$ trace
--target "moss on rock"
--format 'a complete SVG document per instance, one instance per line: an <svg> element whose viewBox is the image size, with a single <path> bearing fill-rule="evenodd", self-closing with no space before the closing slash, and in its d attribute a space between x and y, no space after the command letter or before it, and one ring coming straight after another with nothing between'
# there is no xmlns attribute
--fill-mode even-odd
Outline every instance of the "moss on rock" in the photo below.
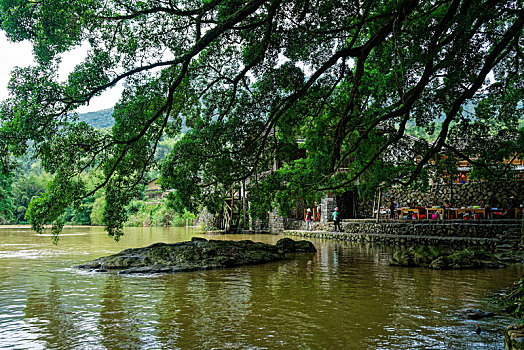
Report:
<svg viewBox="0 0 524 350"><path fill-rule="evenodd" d="M504 331L504 338L505 348L508 350L524 350L524 324L519 324L517 325L511 325L507 327Z"/></svg>
<svg viewBox="0 0 524 350"><path fill-rule="evenodd" d="M265 244L248 240L238 241L229 241L209 240L198 238L191 241L170 244L156 243L147 247L128 249L116 254L96 259L88 263L76 267L90 269L101 271L112 269L120 270L119 273L140 273L173 272L212 269L227 267L270 262L284 259L286 253L312 252L317 251L311 242L303 241L297 242L287 238L278 241L276 245Z"/></svg>
<svg viewBox="0 0 524 350"><path fill-rule="evenodd" d="M484 250L467 248L466 249L454 251L447 248L431 246L420 246L400 249L394 251L390 259L390 264L398 266L424 266L436 269L454 269L477 268L495 268L504 267L506 263L522 262L522 254L513 252L493 253Z"/></svg>

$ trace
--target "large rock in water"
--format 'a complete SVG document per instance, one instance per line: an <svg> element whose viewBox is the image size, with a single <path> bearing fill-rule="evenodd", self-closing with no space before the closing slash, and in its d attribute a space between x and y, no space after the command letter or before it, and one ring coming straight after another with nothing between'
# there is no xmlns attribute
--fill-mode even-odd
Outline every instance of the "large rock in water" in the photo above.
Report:
<svg viewBox="0 0 524 350"><path fill-rule="evenodd" d="M277 241L276 245L279 249L279 251L283 251L285 253L299 253L312 252L316 252L316 249L313 244L309 241L295 241L289 238L284 238Z"/></svg>
<svg viewBox="0 0 524 350"><path fill-rule="evenodd" d="M237 241L229 241L209 240L195 237L190 241L170 244L156 243L147 247L127 249L117 254L99 258L76 267L86 269L91 269L99 271L106 271L110 269L118 269L120 273L145 273L176 272L211 269L270 262L284 259L286 253L313 252L317 250L310 241L294 241L288 238L281 239L274 245L254 242L249 240Z"/></svg>

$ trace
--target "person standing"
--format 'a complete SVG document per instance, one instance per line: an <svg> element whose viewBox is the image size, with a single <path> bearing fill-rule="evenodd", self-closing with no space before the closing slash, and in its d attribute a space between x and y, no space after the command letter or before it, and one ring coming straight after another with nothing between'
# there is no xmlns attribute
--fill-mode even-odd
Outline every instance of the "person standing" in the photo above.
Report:
<svg viewBox="0 0 524 350"><path fill-rule="evenodd" d="M335 207L335 211L333 213L334 228L335 232L339 232L341 231L340 226L340 215L338 211L338 207Z"/></svg>
<svg viewBox="0 0 524 350"><path fill-rule="evenodd" d="M484 219L491 219L491 206L487 204L486 200L482 199L481 201L480 208L483 209L484 209Z"/></svg>
<svg viewBox="0 0 524 350"><path fill-rule="evenodd" d="M306 230L311 230L311 225L312 215L311 210L309 207L306 212L305 220L306 222Z"/></svg>
<svg viewBox="0 0 524 350"><path fill-rule="evenodd" d="M397 205L394 200L394 198L391 198L389 207L390 213L390 219L395 219L395 213L397 206Z"/></svg>
<svg viewBox="0 0 524 350"><path fill-rule="evenodd" d="M519 205L515 197L514 196L510 196L509 201L507 213L507 217L510 218L516 218L516 208L520 206Z"/></svg>

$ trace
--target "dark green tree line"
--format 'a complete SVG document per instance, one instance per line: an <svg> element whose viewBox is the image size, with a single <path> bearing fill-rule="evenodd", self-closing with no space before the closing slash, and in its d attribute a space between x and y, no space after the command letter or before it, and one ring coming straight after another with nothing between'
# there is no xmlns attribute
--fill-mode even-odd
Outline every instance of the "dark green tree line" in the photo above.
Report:
<svg viewBox="0 0 524 350"><path fill-rule="evenodd" d="M313 197L322 192L342 190L358 183L414 183L439 157L439 152L450 152L459 159L469 159L491 176L502 176L509 170L496 165L501 159L523 151L522 137L516 136L523 109L523 1L459 0L420 1L304 0L187 0L179 1L45 0L34 2L19 0L0 0L0 26L13 41L31 40L38 66L14 70L10 85L11 97L1 104L0 149L8 155L21 156L31 139L45 169L56 174L45 193L30 204L29 215L36 230L52 220L58 229L65 208L103 188L107 189L104 221L110 235L120 236L126 206L144 181L144 175L155 163L156 148L164 135L177 136L184 123L189 129L162 162L162 184L175 189L172 200L179 207L190 207L196 203L216 204L219 195L241 180L248 179L255 205L261 213L277 201L284 207L301 197ZM84 123L77 123L71 112L123 80L126 88L114 110L115 123L110 131L96 130ZM92 49L65 81L58 81L57 68L61 56L86 41ZM436 141L412 148L404 139L407 123L415 123ZM489 137L502 133L513 135L495 157L489 149L478 149L479 141L489 146ZM79 173L96 168L102 175L94 187L89 189ZM277 172L270 171L275 161L282 167Z"/></svg>
<svg viewBox="0 0 524 350"><path fill-rule="evenodd" d="M12 219L15 208L13 200L13 197L11 193L12 189L12 177L8 174L0 174L0 223L8 222Z"/></svg>

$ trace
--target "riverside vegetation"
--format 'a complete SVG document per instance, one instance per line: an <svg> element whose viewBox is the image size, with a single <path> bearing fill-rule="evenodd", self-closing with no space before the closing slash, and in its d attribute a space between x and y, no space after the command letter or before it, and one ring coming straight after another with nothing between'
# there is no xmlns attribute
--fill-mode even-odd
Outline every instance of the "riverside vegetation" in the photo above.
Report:
<svg viewBox="0 0 524 350"><path fill-rule="evenodd" d="M160 202L151 204L147 202L135 200L137 201L132 201L128 208L128 218L125 225L129 227L147 227L151 226L162 227L178 226L193 225L196 219L196 215L186 210L184 212L180 213L171 208L163 202Z"/></svg>
<svg viewBox="0 0 524 350"><path fill-rule="evenodd" d="M521 323L508 326L503 332L505 340L505 345L507 350L524 350L524 276L520 276L522 277L512 285L493 298L494 304L502 308L505 312L509 312L519 318L520 322Z"/></svg>
<svg viewBox="0 0 524 350"><path fill-rule="evenodd" d="M0 174L0 224L28 224L26 214L32 199L41 196L46 190L47 183L52 179L52 175L46 171L34 154L34 149L30 147L26 155L17 160L16 173L10 174ZM192 225L195 219L195 215L187 211L179 212L161 202L150 203L145 199L144 191L139 191L133 201L126 207L127 219L124 225L129 227L146 226L157 226L162 227ZM61 219L66 225L91 225L100 226L104 225L103 217L106 200L104 191L100 191L86 198L66 209ZM92 127L101 130L111 127L115 123L112 116L113 108L92 112L79 114L78 119ZM171 149L175 140L166 138L158 143L156 158L160 159ZM94 187L93 178L89 179L88 173L82 175L90 188ZM148 178L155 177L157 172L152 171L148 174Z"/></svg>
<svg viewBox="0 0 524 350"><path fill-rule="evenodd" d="M78 205L97 192L105 191L104 223L110 236L118 239L127 220L127 205L135 199L150 171L159 169L161 187L172 189L171 199L176 212L193 211L202 206L220 211L220 199L245 180L250 196L250 215L265 217L277 204L282 213L290 212L305 199L309 203L328 193L341 194L350 191L371 195L378 189L397 184L425 186L431 176L450 175L459 159L475 159L471 168L485 179L512 177L512 169L501 166L500 159L509 159L522 151L524 130L521 126L522 106L523 56L520 51L524 19L522 1L412 1L337 1L253 0L177 1L175 5L159 1L87 1L81 0L29 2L0 0L0 26L10 40L31 42L36 65L13 69L8 98L0 103L0 174L13 172L13 158L25 155L31 147L47 172L53 176L42 195L32 199L26 215L37 232L51 222L57 235L62 230L64 213L74 204ZM80 121L76 111L121 82L125 87L112 112L115 124L102 130ZM63 57L87 41L91 45L67 77L57 72ZM179 139L168 153L157 159L158 147L166 136ZM417 135L424 139L415 144L406 136L409 126L418 126Z"/></svg>

